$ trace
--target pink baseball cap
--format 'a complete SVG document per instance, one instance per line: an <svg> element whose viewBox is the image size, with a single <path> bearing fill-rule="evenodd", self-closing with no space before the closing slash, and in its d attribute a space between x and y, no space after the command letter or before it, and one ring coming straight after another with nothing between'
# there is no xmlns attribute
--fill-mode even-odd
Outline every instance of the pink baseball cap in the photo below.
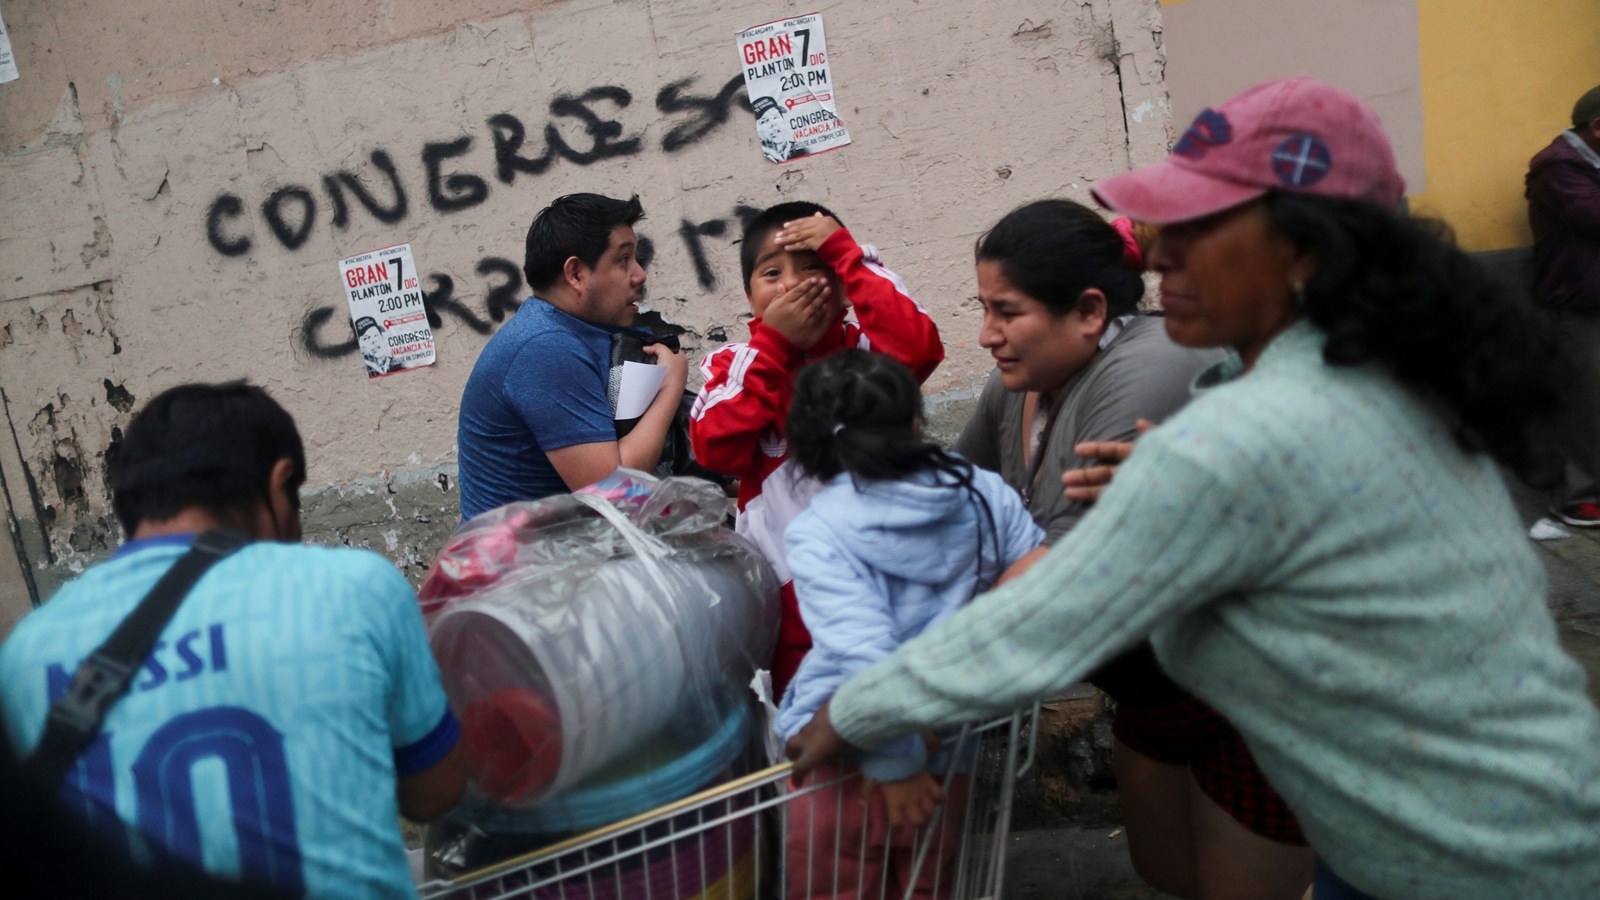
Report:
<svg viewBox="0 0 1600 900"><path fill-rule="evenodd" d="M1376 114L1356 96L1306 75L1259 84L1199 114L1164 160L1102 181L1091 190L1102 206L1138 220L1164 225L1203 217L1260 197L1272 189L1337 198L1363 200L1391 208L1398 207L1406 189L1392 147Z"/></svg>

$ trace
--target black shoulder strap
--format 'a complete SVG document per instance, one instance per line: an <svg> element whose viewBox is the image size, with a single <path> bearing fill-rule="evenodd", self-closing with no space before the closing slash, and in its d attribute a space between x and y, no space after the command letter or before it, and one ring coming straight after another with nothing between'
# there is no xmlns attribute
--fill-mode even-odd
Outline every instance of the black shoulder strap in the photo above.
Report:
<svg viewBox="0 0 1600 900"><path fill-rule="evenodd" d="M77 669L69 689L51 705L40 742L25 765L32 781L54 796L85 747L99 731L110 708L124 695L133 677L188 592L202 575L214 564L248 543L252 538L238 531L215 529L200 533L186 554L173 565L113 633Z"/></svg>

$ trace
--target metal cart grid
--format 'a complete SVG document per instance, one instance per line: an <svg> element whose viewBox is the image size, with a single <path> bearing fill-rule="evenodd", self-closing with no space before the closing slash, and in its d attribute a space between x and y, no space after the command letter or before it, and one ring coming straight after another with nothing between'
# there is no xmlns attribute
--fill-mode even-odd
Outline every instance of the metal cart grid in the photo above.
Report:
<svg viewBox="0 0 1600 900"><path fill-rule="evenodd" d="M834 864L813 865L817 855L879 859L891 852L887 846L869 845L864 830L849 847L841 829L819 835L810 818L819 803L842 802L834 787L861 776L857 773L795 787L790 782L792 765L785 763L722 784L639 815L445 881L430 881L419 888L423 900L761 900L872 900L919 896L948 900L994 900L1000 896L1004 877L1004 857L1016 779L1031 766L1034 752L1033 712L1021 712L963 728L953 743L952 758L971 760L970 781L959 817L942 805L931 822L914 833L909 842L910 871L896 873L905 890L891 889L890 865L870 884L860 871L853 879ZM788 864L803 853L805 866ZM954 774L946 774L945 786L948 791ZM797 824L805 834L791 834Z"/></svg>

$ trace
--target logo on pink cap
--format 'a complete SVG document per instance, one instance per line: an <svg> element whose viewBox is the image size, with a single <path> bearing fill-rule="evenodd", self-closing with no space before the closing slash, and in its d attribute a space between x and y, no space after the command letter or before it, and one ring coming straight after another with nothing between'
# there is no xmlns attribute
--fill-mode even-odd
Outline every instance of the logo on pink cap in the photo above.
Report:
<svg viewBox="0 0 1600 900"><path fill-rule="evenodd" d="M1323 141L1312 135L1301 134L1289 138L1281 143L1272 155L1272 168L1279 179L1290 186L1304 188L1314 185L1331 172L1333 165L1331 153Z"/></svg>
<svg viewBox="0 0 1600 900"><path fill-rule="evenodd" d="M1393 208L1401 201L1405 188L1391 146L1375 113L1356 96L1305 75L1259 84L1198 115L1165 160L1100 182L1092 191L1102 205L1140 221L1167 223L1197 219L1255 199L1273 189L1369 202Z"/></svg>
<svg viewBox="0 0 1600 900"><path fill-rule="evenodd" d="M1208 108L1201 112L1173 148L1172 153L1188 158L1199 159L1205 156L1207 148L1227 144L1232 140L1232 128L1225 115Z"/></svg>

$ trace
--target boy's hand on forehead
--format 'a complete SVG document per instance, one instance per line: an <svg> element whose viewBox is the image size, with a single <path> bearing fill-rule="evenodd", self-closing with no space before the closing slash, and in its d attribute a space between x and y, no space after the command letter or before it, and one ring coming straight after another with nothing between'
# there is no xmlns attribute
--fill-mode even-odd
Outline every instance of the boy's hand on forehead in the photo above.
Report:
<svg viewBox="0 0 1600 900"><path fill-rule="evenodd" d="M808 218L788 222L773 236L776 245L786 250L799 252L808 251L816 251L826 239L843 226L835 219L819 212Z"/></svg>
<svg viewBox="0 0 1600 900"><path fill-rule="evenodd" d="M842 311L840 306L832 296L832 289L825 279L812 277L806 279L771 302L761 319L763 324L777 331L799 350L806 351L816 344L832 325L836 323Z"/></svg>

